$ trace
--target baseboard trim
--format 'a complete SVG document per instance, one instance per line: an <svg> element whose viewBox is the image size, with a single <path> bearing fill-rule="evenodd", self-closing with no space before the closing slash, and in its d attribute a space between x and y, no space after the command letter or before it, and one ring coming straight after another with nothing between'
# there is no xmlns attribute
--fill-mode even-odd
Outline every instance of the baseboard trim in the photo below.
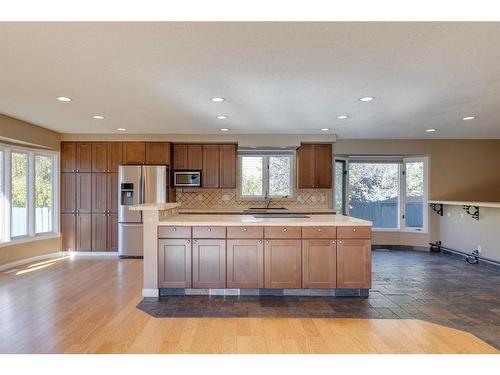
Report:
<svg viewBox="0 0 500 375"><path fill-rule="evenodd" d="M145 297L159 297L160 293L159 294L159 289L142 289L142 296Z"/></svg>
<svg viewBox="0 0 500 375"><path fill-rule="evenodd" d="M415 251L422 251L429 252L429 247L416 246L406 245L372 245L372 250L394 250Z"/></svg>
<svg viewBox="0 0 500 375"><path fill-rule="evenodd" d="M109 257L118 258L118 252L96 252L76 251L64 251L64 253L71 257Z"/></svg>
<svg viewBox="0 0 500 375"><path fill-rule="evenodd" d="M29 263L38 261L45 260L52 258L56 258L68 256L61 251L57 251L57 252L50 253L32 257L23 259L16 261L0 265L0 272L7 270Z"/></svg>

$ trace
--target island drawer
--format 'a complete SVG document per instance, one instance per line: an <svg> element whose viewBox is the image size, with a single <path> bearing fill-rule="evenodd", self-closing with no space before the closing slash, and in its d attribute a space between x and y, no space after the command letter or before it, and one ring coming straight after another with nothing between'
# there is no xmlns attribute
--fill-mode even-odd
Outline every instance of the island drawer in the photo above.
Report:
<svg viewBox="0 0 500 375"><path fill-rule="evenodd" d="M313 226L309 227L303 227L302 232L302 238L318 239L322 238L323 239L336 239L337 235L336 227L330 226Z"/></svg>
<svg viewBox="0 0 500 375"><path fill-rule="evenodd" d="M158 229L158 238L191 238L191 227L187 226L159 226Z"/></svg>
<svg viewBox="0 0 500 375"><path fill-rule="evenodd" d="M263 238L264 234L264 228L255 226L231 226L227 228L227 238L241 239L250 238Z"/></svg>
<svg viewBox="0 0 500 375"><path fill-rule="evenodd" d="M281 238L287 238L300 239L301 237L302 227L286 226L281 227L279 226L270 226L264 228L264 234L265 238L274 238L278 239Z"/></svg>
<svg viewBox="0 0 500 375"><path fill-rule="evenodd" d="M355 226L357 227L349 227L345 226L347 227L338 227L337 230L337 238L342 239L370 239L371 237L371 227Z"/></svg>
<svg viewBox="0 0 500 375"><path fill-rule="evenodd" d="M193 227L193 238L208 239L213 238L217 238L221 239L226 237L226 229L225 227L215 226L195 226L197 227Z"/></svg>

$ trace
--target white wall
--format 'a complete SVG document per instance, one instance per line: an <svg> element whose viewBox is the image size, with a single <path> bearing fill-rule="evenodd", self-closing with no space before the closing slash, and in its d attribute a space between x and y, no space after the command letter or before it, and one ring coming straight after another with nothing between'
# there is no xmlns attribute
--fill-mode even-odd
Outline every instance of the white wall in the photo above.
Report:
<svg viewBox="0 0 500 375"><path fill-rule="evenodd" d="M456 206L444 205L444 217L439 217L435 239L442 241L443 246L470 253L477 248L477 244L481 246L481 255L496 261L500 261L500 208L486 208L480 207L480 220L475 220L462 209L462 206Z"/></svg>

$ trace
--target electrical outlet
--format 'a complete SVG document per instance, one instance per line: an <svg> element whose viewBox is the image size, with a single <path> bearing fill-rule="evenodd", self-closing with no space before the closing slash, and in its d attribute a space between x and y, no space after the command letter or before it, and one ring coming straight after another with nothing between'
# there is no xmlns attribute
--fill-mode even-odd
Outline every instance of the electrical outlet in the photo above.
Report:
<svg viewBox="0 0 500 375"><path fill-rule="evenodd" d="M481 245L477 245L477 247L476 248L478 253L480 254L482 249Z"/></svg>

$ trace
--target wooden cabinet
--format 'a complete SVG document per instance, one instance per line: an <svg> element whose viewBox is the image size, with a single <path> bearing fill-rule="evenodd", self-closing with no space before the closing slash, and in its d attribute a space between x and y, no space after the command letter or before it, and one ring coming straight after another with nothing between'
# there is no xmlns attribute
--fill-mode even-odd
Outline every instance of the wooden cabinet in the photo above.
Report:
<svg viewBox="0 0 500 375"><path fill-rule="evenodd" d="M104 142L96 142L92 144L92 172L108 172L108 144Z"/></svg>
<svg viewBox="0 0 500 375"><path fill-rule="evenodd" d="M61 251L74 251L76 248L76 214L72 213L62 213L61 216L60 226L61 232Z"/></svg>
<svg viewBox="0 0 500 375"><path fill-rule="evenodd" d="M203 165L203 153L201 144L173 144L173 169L178 170L201 170Z"/></svg>
<svg viewBox="0 0 500 375"><path fill-rule="evenodd" d="M188 166L188 153L187 146L189 145L183 144L175 144L171 147L173 147L173 169L178 170L189 169Z"/></svg>
<svg viewBox="0 0 500 375"><path fill-rule="evenodd" d="M335 288L337 284L337 280L336 267L337 267L336 242L334 239L306 239L302 241L302 288Z"/></svg>
<svg viewBox="0 0 500 375"><path fill-rule="evenodd" d="M147 142L146 145L146 164L157 165L170 165L170 143L166 142Z"/></svg>
<svg viewBox="0 0 500 375"><path fill-rule="evenodd" d="M191 251L191 239L160 239L158 245L159 276L158 283L160 288L191 288L192 284Z"/></svg>
<svg viewBox="0 0 500 375"><path fill-rule="evenodd" d="M202 184L204 188L219 188L219 145L203 145L203 159L202 180Z"/></svg>
<svg viewBox="0 0 500 375"><path fill-rule="evenodd" d="M107 214L103 213L95 213L91 215L92 217L92 251L107 251Z"/></svg>
<svg viewBox="0 0 500 375"><path fill-rule="evenodd" d="M110 213L118 213L118 173L108 173L106 177L107 177L107 182L106 191L107 195L106 206L106 210Z"/></svg>
<svg viewBox="0 0 500 375"><path fill-rule="evenodd" d="M76 214L76 251L92 251L92 214Z"/></svg>
<svg viewBox="0 0 500 375"><path fill-rule="evenodd" d="M232 144L228 145L219 145L219 187L224 188L236 188L236 145Z"/></svg>
<svg viewBox="0 0 500 375"><path fill-rule="evenodd" d="M92 143L86 142L76 142L76 172L92 172Z"/></svg>
<svg viewBox="0 0 500 375"><path fill-rule="evenodd" d="M108 173L92 173L92 193L91 195L92 199L92 213L105 213L107 210L107 201L108 195L107 191L108 181Z"/></svg>
<svg viewBox="0 0 500 375"><path fill-rule="evenodd" d="M61 192L60 205L61 209L61 213L74 213L76 209L76 173L61 173L60 184Z"/></svg>
<svg viewBox="0 0 500 375"><path fill-rule="evenodd" d="M77 213L91 213L92 211L92 173L76 173L76 207Z"/></svg>
<svg viewBox="0 0 500 375"><path fill-rule="evenodd" d="M122 143L118 142L107 142L107 171L109 172L118 173L118 168L122 163Z"/></svg>
<svg viewBox="0 0 500 375"><path fill-rule="evenodd" d="M333 165L332 144L303 144L298 149L297 155L298 163L298 187L303 189L314 188L332 188L332 177Z"/></svg>
<svg viewBox="0 0 500 375"><path fill-rule="evenodd" d="M227 276L227 288L264 288L264 247L262 239L236 239L227 241L227 266L226 270Z"/></svg>
<svg viewBox="0 0 500 375"><path fill-rule="evenodd" d="M107 251L118 251L118 215L117 213L113 213L109 214L108 212L107 219Z"/></svg>
<svg viewBox="0 0 500 375"><path fill-rule="evenodd" d="M301 240L285 239L273 239L265 241L264 271L265 277L265 288L275 288L279 289L286 288L301 288Z"/></svg>
<svg viewBox="0 0 500 375"><path fill-rule="evenodd" d="M201 170L203 167L203 151L202 145L196 144L190 144L188 145L187 146L187 169L194 170Z"/></svg>
<svg viewBox="0 0 500 375"><path fill-rule="evenodd" d="M61 172L76 172L76 142L61 142Z"/></svg>
<svg viewBox="0 0 500 375"><path fill-rule="evenodd" d="M298 173L298 187L304 189L311 188L315 188L315 169L314 148L314 144L304 144L299 147L297 151Z"/></svg>
<svg viewBox="0 0 500 375"><path fill-rule="evenodd" d="M371 288L371 241L368 239L339 239L337 242L337 288Z"/></svg>
<svg viewBox="0 0 500 375"><path fill-rule="evenodd" d="M137 164L141 165L146 163L146 146L145 142L124 142L122 148L123 146L123 156L122 160L124 165L133 164Z"/></svg>
<svg viewBox="0 0 500 375"><path fill-rule="evenodd" d="M193 275L193 288L226 288L226 241L222 239L195 239L193 242L192 253Z"/></svg>

